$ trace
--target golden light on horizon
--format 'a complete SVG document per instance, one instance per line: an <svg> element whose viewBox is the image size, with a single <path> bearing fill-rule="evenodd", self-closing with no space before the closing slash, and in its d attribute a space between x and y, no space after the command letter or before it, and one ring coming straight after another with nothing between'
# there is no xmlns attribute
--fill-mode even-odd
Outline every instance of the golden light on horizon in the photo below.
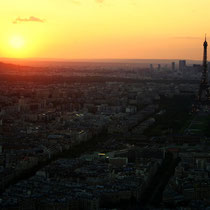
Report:
<svg viewBox="0 0 210 210"><path fill-rule="evenodd" d="M210 4L209 0L196 1L188 0L178 0L174 1L164 0L72 0L38 0L34 1L22 0L9 0L0 2L0 21L2 30L0 34L0 57L22 57L78 59L98 59L109 58L132 59L201 59L202 45L205 33L210 34L210 30L207 26L210 19L210 14L208 11Z"/></svg>

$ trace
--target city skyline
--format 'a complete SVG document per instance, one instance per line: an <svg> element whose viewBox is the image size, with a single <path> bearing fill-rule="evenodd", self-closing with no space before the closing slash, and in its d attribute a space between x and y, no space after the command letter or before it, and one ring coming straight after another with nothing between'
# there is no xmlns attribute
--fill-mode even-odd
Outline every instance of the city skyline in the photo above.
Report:
<svg viewBox="0 0 210 210"><path fill-rule="evenodd" d="M56 0L51 1L47 0L43 1L29 2L25 0L15 1L10 0L1 3L1 24L4 29L0 36L0 57L17 58L45 58L68 59L174 59L190 59L201 60L203 35L207 32L207 40L209 32L206 26L210 16L207 12L204 18L203 13L208 10L210 3L206 0L198 3L187 0L170 1L162 0L158 2L153 0L145 1L126 0L122 1L117 0L113 1L109 0L100 1L92 0L74 0L70 1L64 0L60 1Z"/></svg>

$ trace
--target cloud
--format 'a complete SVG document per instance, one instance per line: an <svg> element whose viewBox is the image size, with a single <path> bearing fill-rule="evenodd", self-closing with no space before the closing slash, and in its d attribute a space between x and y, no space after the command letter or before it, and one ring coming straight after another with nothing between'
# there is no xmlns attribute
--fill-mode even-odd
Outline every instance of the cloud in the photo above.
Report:
<svg viewBox="0 0 210 210"><path fill-rule="evenodd" d="M23 18L19 17L14 20L13 23L14 24L20 23L23 22L38 22L42 23L46 21L45 20L32 16L28 17L30 18Z"/></svg>

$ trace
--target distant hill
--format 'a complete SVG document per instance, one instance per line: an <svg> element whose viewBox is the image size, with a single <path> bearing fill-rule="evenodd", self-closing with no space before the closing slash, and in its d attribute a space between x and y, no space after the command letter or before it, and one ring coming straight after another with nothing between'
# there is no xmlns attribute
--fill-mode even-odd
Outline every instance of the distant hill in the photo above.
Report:
<svg viewBox="0 0 210 210"><path fill-rule="evenodd" d="M20 65L9 63L0 62L0 73L6 74L15 73L21 73L26 72L30 70L34 70L37 68L35 67L28 66L22 65Z"/></svg>

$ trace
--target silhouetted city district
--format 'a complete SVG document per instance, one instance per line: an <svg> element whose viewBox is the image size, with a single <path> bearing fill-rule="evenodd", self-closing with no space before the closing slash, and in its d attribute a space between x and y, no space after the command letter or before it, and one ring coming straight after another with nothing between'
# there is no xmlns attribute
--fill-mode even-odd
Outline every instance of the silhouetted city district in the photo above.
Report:
<svg viewBox="0 0 210 210"><path fill-rule="evenodd" d="M210 209L210 98L208 80L207 43L205 39L203 64L187 64L186 60L174 61L167 63L152 63L143 68L139 63L127 62L122 63L110 62L57 63L48 66L34 67L4 63L0 63L0 196L0 210L69 210L154 209Z"/></svg>

